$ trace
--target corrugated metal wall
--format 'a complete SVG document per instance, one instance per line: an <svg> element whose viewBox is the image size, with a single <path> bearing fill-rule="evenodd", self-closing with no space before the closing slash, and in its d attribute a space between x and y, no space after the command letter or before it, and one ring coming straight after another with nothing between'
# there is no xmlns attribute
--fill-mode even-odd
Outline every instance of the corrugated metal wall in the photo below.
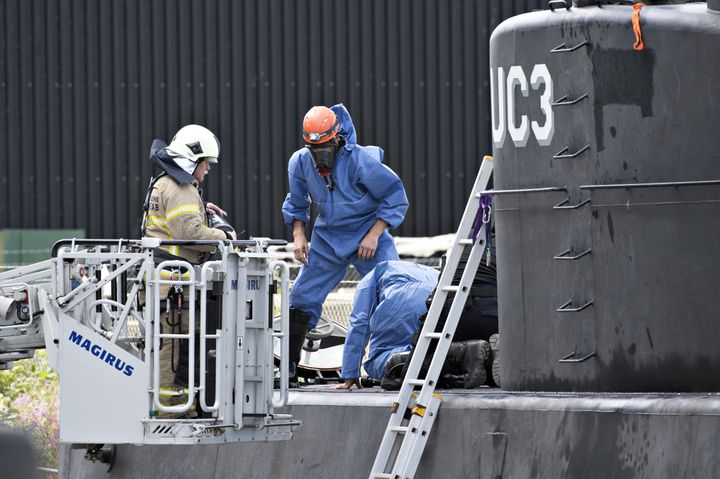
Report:
<svg viewBox="0 0 720 479"><path fill-rule="evenodd" d="M218 135L222 145L221 164L211 172L205 189L207 198L228 210L235 225L255 236L287 236L279 210L287 188L286 160L301 145L300 126L303 113L312 105L345 102L355 120L360 143L384 146L387 163L404 179L412 207L397 234L408 236L431 235L455 231L482 155L489 152L488 38L494 27L510 15L545 7L546 0L243 0L0 0L0 228L84 228L89 237L138 237L141 204L151 171L146 155L153 137L169 139L179 127L190 122L206 125Z"/></svg>

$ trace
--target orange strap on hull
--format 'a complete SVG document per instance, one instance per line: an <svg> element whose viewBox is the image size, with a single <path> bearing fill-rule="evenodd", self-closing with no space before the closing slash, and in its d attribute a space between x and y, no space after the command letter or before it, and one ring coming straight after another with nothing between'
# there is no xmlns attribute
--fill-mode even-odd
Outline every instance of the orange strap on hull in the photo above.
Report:
<svg viewBox="0 0 720 479"><path fill-rule="evenodd" d="M632 25L636 40L633 46L634 50L639 51L644 50L645 46L643 41L641 28L640 23L640 10L647 5L643 3L635 3L633 6Z"/></svg>

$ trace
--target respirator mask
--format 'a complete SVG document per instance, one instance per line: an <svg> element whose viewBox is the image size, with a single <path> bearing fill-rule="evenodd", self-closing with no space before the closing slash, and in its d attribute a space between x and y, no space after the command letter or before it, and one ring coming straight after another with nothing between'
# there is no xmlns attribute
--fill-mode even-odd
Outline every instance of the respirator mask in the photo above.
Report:
<svg viewBox="0 0 720 479"><path fill-rule="evenodd" d="M317 170L319 175L325 177L331 174L335 158L340 145L340 143L336 137L325 143L318 145L310 144L306 145L312 156L314 165Z"/></svg>

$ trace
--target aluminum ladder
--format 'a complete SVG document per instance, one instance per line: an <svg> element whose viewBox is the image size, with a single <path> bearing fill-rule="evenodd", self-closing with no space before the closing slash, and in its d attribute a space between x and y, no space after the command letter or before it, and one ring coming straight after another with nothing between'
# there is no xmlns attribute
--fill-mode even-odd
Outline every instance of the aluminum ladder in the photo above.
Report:
<svg viewBox="0 0 720 479"><path fill-rule="evenodd" d="M442 273L409 366L397 399L392 405L390 418L369 477L373 479L387 478L394 479L413 478L438 411L442 398L434 392L444 362L478 267L486 248L486 231L488 223L483 222L475 241L471 238L479 206L481 193L486 190L492 171L492 157L486 155L483 160L457 232L455 241ZM434 332L449 292L456 293L442 332ZM472 247L459 284L452 284L464 247ZM424 379L420 379L421 368L433 340L437 340L437 345L428 371ZM408 411L411 415L409 420L404 419Z"/></svg>

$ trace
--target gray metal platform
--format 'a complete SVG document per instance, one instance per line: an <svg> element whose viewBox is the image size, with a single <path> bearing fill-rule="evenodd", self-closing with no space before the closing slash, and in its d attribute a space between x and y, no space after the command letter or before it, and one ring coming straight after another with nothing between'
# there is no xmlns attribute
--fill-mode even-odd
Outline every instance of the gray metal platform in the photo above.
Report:
<svg viewBox="0 0 720 479"><path fill-rule="evenodd" d="M485 388L471 391L437 391L445 398L418 471L418 478L608 478L720 477L720 456L715 451L720 435L720 394L594 394L513 392ZM61 477L66 478L314 478L367 478L389 414L389 407L397 395L376 388L349 392L332 392L329 386L305 387L291 393L288 410L304 423L290 442L235 444L216 446L119 446L116 464L111 473L105 473L106 467L83 460L84 451L64 446L61 456Z"/></svg>

